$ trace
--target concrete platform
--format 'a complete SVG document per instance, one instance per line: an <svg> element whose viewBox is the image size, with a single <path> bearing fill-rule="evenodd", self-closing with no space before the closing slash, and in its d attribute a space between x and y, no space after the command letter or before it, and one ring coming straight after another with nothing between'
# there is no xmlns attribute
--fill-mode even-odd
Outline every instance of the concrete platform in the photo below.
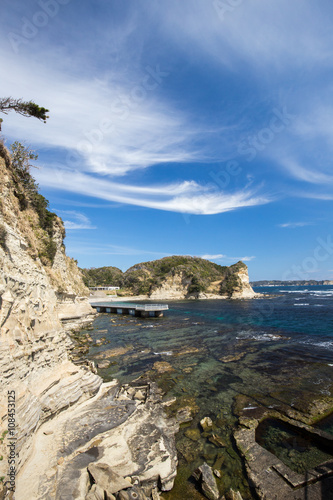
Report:
<svg viewBox="0 0 333 500"><path fill-rule="evenodd" d="M116 303L91 303L91 306L96 309L97 312L102 313L126 314L134 316L144 317L163 317L164 311L168 310L169 306L165 304L132 304L128 303L124 304L118 302Z"/></svg>

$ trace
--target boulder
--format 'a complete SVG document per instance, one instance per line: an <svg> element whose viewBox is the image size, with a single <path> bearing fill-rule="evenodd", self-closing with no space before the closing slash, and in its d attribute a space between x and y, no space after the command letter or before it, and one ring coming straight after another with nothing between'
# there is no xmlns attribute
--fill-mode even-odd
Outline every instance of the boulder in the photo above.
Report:
<svg viewBox="0 0 333 500"><path fill-rule="evenodd" d="M104 463L91 463L88 467L88 471L97 485L104 489L107 494L113 494L127 488L131 488L132 484L121 476L113 471L110 466Z"/></svg>
<svg viewBox="0 0 333 500"><path fill-rule="evenodd" d="M205 431L210 430L212 427L213 423L210 417L204 417L204 418L200 420L200 424L204 432Z"/></svg>
<svg viewBox="0 0 333 500"><path fill-rule="evenodd" d="M99 486L100 485L94 484L86 496L85 500L104 500L105 496L104 491L104 489ZM114 495L113 498L115 499Z"/></svg>
<svg viewBox="0 0 333 500"><path fill-rule="evenodd" d="M214 477L212 469L208 465L206 462L193 472L193 477L197 480L200 485L203 494L210 500L219 500L220 497L215 477Z"/></svg>
<svg viewBox="0 0 333 500"><path fill-rule="evenodd" d="M187 429L184 434L185 434L186 438L187 437L193 441L197 441L200 439L201 435L199 429L195 428L193 430L193 428L191 429Z"/></svg>
<svg viewBox="0 0 333 500"><path fill-rule="evenodd" d="M243 500L241 495L238 490L236 493L233 489L230 489L228 493L226 495L226 500Z"/></svg>
<svg viewBox="0 0 333 500"><path fill-rule="evenodd" d="M193 420L192 413L192 408L188 406L185 407L178 410L176 416L177 422L181 423L179 424L189 422Z"/></svg>
<svg viewBox="0 0 333 500"><path fill-rule="evenodd" d="M110 362L106 360L104 361L98 362L97 364L97 368L101 369L105 369L109 367L110 366Z"/></svg>

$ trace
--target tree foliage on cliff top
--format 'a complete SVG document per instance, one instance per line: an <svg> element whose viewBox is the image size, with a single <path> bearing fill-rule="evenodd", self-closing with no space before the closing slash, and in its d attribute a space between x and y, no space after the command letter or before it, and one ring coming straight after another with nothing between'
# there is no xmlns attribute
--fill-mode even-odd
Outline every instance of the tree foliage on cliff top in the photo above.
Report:
<svg viewBox="0 0 333 500"><path fill-rule="evenodd" d="M108 266L99 268L81 269L83 275L83 279L86 286L90 287L103 286L116 286L123 287L123 272L116 267Z"/></svg>
<svg viewBox="0 0 333 500"><path fill-rule="evenodd" d="M7 114L11 111L14 111L19 114L26 117L34 117L45 122L50 117L46 114L50 111L43 107L41 107L33 101L23 101L23 99L17 99L10 97L6 97L4 98L0 98L0 112Z"/></svg>
<svg viewBox="0 0 333 500"><path fill-rule="evenodd" d="M17 198L19 210L23 215L27 211L27 218L31 217L30 208L37 216L34 225L37 240L36 251L42 262L48 265L53 264L57 247L53 239L54 229L54 222L58 219L57 215L48 209L49 203L47 199L39 193L39 187L31 173L31 168L35 166L31 162L38 159L38 155L28 147L17 141L10 146L10 154L0 140L0 155L5 161L6 168L10 175L13 195ZM63 229L63 236L65 235Z"/></svg>
<svg viewBox="0 0 333 500"><path fill-rule="evenodd" d="M198 257L184 256L171 256L157 260L140 263L133 266L123 273L117 268L113 267L94 268L82 270L86 286L101 286L106 285L124 287L136 295L145 294L149 294L155 289L162 285L167 278L174 276L179 273L188 281L188 294L194 294L207 291L212 282L227 281L226 286L219 292L225 294L231 294L233 285L239 286L239 281L232 278L236 274L242 269L247 270L247 266L240 261L232 266L222 266L207 260Z"/></svg>

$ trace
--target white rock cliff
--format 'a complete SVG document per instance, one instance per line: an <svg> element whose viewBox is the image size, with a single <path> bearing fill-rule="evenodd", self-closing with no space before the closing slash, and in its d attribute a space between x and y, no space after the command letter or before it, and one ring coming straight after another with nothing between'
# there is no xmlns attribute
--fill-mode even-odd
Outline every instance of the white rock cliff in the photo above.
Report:
<svg viewBox="0 0 333 500"><path fill-rule="evenodd" d="M135 456L135 446L127 448L127 474L134 473L142 479L148 480L156 488L159 483L165 489L171 489L176 472L177 460L174 438L177 427L166 423L161 403L148 401L153 397L147 389L147 404L136 400L133 394L116 399L121 387L114 382L111 389L109 384L102 384L102 379L86 367L72 364L68 353L72 343L65 330L94 319L95 314L88 302L88 289L84 286L80 272L74 260L66 256L63 243L64 233L62 222L58 217L52 215L53 227L51 236L41 227L39 214L28 204L22 208L22 188L11 165L9 153L0 142L0 327L0 458L0 498L21 500L58 499L70 498L85 499L91 486L87 465L97 461L102 451L98 451L96 456L88 451L85 462L77 464L74 457L85 449L96 449L96 434L101 433L105 439L114 440L112 426L117 426L117 439L136 439L135 432L149 420L160 444L153 453L148 439L145 453L139 461ZM101 448L111 467L117 467L118 462L113 459L106 445ZM68 450L64 448L70 434L73 444ZM123 419L131 417L132 425L127 427ZM76 492L66 497L69 486ZM162 447L165 441L169 443L166 450ZM13 484L15 488L15 497L10 489ZM124 458L118 455L120 465ZM154 414L157 420L154 427ZM67 476L71 475L70 485ZM89 404L89 411L84 411Z"/></svg>

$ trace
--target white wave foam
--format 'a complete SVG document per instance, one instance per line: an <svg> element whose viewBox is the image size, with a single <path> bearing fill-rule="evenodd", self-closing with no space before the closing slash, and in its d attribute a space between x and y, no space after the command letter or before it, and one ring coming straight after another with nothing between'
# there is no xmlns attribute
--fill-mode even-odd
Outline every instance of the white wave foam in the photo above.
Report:
<svg viewBox="0 0 333 500"><path fill-rule="evenodd" d="M333 341L321 341L317 342L312 340L306 340L299 342L302 344L308 345L312 345L316 347L320 347L331 350L333 347Z"/></svg>
<svg viewBox="0 0 333 500"><path fill-rule="evenodd" d="M165 355L169 356L173 355L173 352L171 351L164 351L160 352L154 352L154 355Z"/></svg>
<svg viewBox="0 0 333 500"><path fill-rule="evenodd" d="M284 292L282 293L295 294L304 295L319 296L323 296L332 297L333 295L333 290L286 290L281 292ZM299 298L295 300L300 300Z"/></svg>
<svg viewBox="0 0 333 500"><path fill-rule="evenodd" d="M308 306L311 304L307 303L297 303L299 304L294 304L294 306Z"/></svg>
<svg viewBox="0 0 333 500"><path fill-rule="evenodd" d="M272 341L281 340L282 336L278 335L271 334L265 333L251 334L244 332L244 336L239 337L241 336L236 337L237 340L246 340L265 341Z"/></svg>

